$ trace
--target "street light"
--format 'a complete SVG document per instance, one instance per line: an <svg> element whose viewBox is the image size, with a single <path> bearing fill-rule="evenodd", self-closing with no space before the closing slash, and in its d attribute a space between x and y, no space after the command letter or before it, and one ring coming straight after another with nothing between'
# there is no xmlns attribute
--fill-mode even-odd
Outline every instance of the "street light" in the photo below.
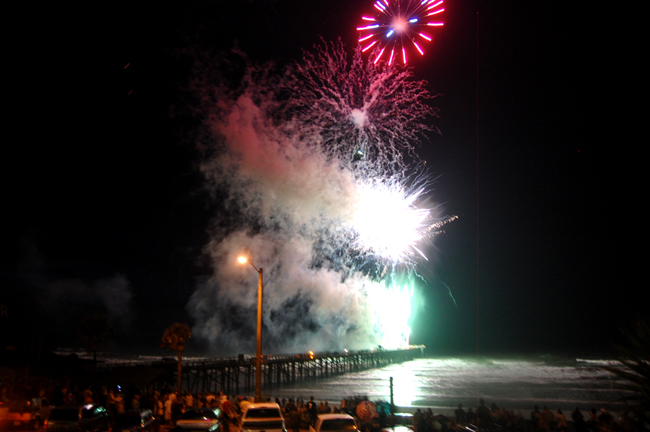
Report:
<svg viewBox="0 0 650 432"><path fill-rule="evenodd" d="M255 385L255 402L262 402L261 395L261 374L262 352L262 312L263 290L263 268L258 268L244 256L238 257L238 261L243 264L247 262L259 273L258 288L258 297L257 320L257 339L256 362Z"/></svg>

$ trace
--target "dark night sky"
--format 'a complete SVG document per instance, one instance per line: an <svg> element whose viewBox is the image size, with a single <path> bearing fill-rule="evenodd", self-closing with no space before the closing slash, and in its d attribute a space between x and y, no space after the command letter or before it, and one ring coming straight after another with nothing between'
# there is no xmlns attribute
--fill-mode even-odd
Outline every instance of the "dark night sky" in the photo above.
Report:
<svg viewBox="0 0 650 432"><path fill-rule="evenodd" d="M355 45L359 16L373 6L371 1L164 1L151 6L115 3L89 6L81 20L77 11L56 9L40 11L33 19L20 18L9 55L10 116L3 148L4 225L0 269L0 300L10 315L1 319L3 342L67 346L75 344L74 327L88 311L106 312L106 300L87 291L108 281L120 284L134 296L113 341L114 348L156 353L163 330L175 321L192 322L183 308L206 267L201 257L213 206L202 191L192 137L196 126L188 115L180 89L188 80L189 66L184 55L187 49L219 52L238 44L255 62L273 60L282 65L300 58L302 49L340 36L350 49ZM435 242L434 259L421 270L432 281L423 295L423 312L413 329L412 343L423 343L443 353L601 352L617 339L618 328L648 311L629 281L636 270L624 220L632 181L625 176L623 166L632 166L624 152L632 132L621 126L623 103L615 95L631 85L613 73L612 34L602 34L600 11L555 8L547 2L488 2L446 0L445 23L424 58L413 61L416 79L426 79L441 111L437 124L443 136L432 135L419 151L438 180L435 195L449 213L461 216ZM39 44L28 42L27 34L38 34Z"/></svg>

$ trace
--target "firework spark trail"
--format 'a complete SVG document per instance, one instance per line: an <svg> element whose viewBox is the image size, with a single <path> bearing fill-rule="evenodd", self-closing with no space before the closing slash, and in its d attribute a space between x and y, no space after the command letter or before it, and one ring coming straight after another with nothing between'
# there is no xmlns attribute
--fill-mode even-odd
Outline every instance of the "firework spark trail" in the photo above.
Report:
<svg viewBox="0 0 650 432"><path fill-rule="evenodd" d="M436 112L424 103L430 96L422 82L409 81L410 72L390 67L364 64L358 49L350 66L345 61L345 52L340 42L305 54L305 60L277 75L271 69L248 65L240 86L232 90L217 84L203 89L203 100L210 103L203 115L211 141L202 168L209 188L213 190L222 208L214 223L210 242L205 249L214 273L199 286L187 306L196 321L194 332L222 354L253 351L255 330L253 317L256 309L256 276L236 264L236 257L244 251L258 267L264 267L265 299L263 312L265 352L292 352L309 350L362 349L379 344L389 347L408 341L408 307L401 307L402 314L381 312L388 305L409 304L413 289L395 270L396 264L414 265L418 242L438 229L435 209L419 210L415 204L428 190L426 175L408 175L408 165L401 157L403 150L415 157L413 141L432 128L422 123ZM387 232L414 216L415 233L395 249L376 234L382 228L367 233L368 224L384 211L376 205L392 195L403 207L400 216L383 229ZM360 219L360 209L369 203L370 212Z"/></svg>

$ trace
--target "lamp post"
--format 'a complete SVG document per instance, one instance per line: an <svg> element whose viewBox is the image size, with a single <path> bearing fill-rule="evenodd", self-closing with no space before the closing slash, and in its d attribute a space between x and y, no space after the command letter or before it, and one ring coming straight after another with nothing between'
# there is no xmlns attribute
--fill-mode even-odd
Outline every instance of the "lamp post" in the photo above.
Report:
<svg viewBox="0 0 650 432"><path fill-rule="evenodd" d="M241 264L248 262L257 271L259 276L258 283L258 297L257 320L257 332L256 361L255 384L255 402L262 402L261 395L261 374L262 352L262 313L263 291L263 269L257 267L245 257L241 256L237 258Z"/></svg>

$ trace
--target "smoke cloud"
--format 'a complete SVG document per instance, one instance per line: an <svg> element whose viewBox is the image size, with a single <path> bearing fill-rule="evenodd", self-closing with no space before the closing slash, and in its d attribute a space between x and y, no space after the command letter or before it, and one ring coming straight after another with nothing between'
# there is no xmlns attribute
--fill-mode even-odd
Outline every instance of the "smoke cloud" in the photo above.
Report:
<svg viewBox="0 0 650 432"><path fill-rule="evenodd" d="M274 75L269 70L248 64L240 85L228 90L221 80L195 85L203 105L201 115L209 138L202 143L207 154L201 166L207 185L220 205L211 229L211 241L204 247L214 273L198 285L187 307L195 320L194 335L207 341L217 356L254 352L255 346L258 276L250 264L238 264L237 257L244 254L258 269L262 267L264 276L263 335L264 352L279 353L369 348L383 343L389 317L377 315L376 299L400 290L388 289L392 272L385 273L389 263L377 261L355 246L354 216L365 184L403 181L405 169L399 150L413 148L408 138L428 128L422 124L425 117L436 113L421 102L429 96L422 82L407 81L411 74L383 65L365 64L358 49L349 73L342 45L332 44L331 51L319 49L316 55L306 55L304 62Z"/></svg>

